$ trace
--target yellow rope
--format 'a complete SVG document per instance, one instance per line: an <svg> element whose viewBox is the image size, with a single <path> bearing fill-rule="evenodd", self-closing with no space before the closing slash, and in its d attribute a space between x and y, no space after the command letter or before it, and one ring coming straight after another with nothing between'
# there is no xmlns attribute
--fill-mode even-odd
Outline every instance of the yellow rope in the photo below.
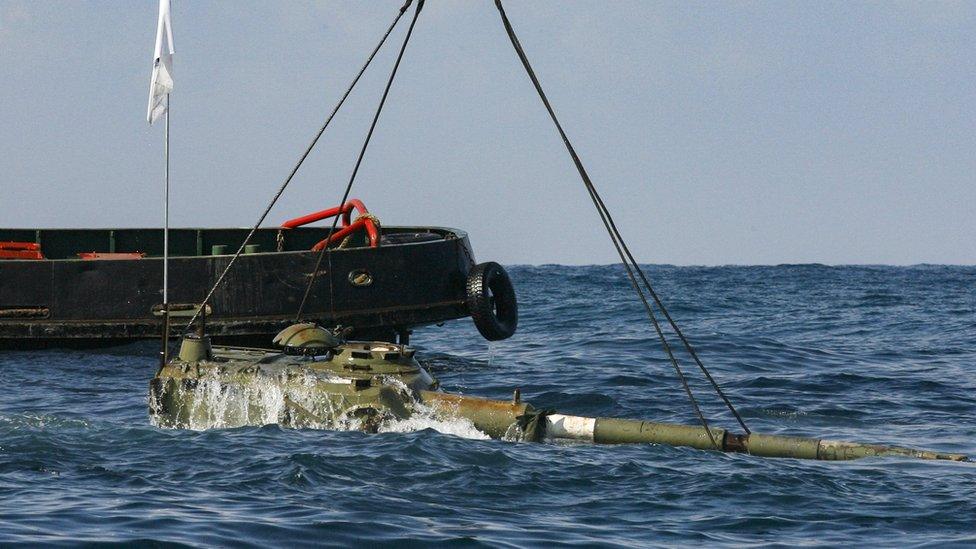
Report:
<svg viewBox="0 0 976 549"><path fill-rule="evenodd" d="M370 213L363 213L356 218L352 223L358 222L361 219L372 221L376 227L378 234L381 230L381 223L378 217ZM336 248L337 249L346 249L351 243L354 235L350 234L344 238Z"/></svg>

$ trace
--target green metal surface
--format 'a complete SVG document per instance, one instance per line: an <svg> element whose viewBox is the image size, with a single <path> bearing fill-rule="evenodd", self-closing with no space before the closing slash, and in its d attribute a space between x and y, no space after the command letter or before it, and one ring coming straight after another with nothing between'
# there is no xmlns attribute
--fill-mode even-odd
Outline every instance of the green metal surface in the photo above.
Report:
<svg viewBox="0 0 976 549"><path fill-rule="evenodd" d="M462 418L472 422L475 428L493 438L503 438L512 434L512 430L519 417L534 410L532 406L525 403L509 401L503 401L431 391L421 391L418 396L420 401L431 406L435 413L441 416L449 418Z"/></svg>
<svg viewBox="0 0 976 549"><path fill-rule="evenodd" d="M848 460L869 457L909 457L921 459L931 459L965 461L965 456L960 454L944 453L893 446L837 441L821 440L819 445L818 458L822 460Z"/></svg>
<svg viewBox="0 0 976 549"><path fill-rule="evenodd" d="M174 360L161 369L150 385L150 413L159 426L187 428L231 427L276 423L290 427L347 428L351 426L374 430L377 421L408 418L415 401L412 396L414 392L435 386L435 381L413 358L413 350L386 343L356 343L345 345L332 356L311 358L258 349L234 348L216 348L209 359L196 361Z"/></svg>
<svg viewBox="0 0 976 549"><path fill-rule="evenodd" d="M596 418L594 433L594 442L605 444L651 443L690 447L704 450L717 449L708 436L703 427L660 423L629 419L605 418ZM725 429L711 428L713 439L720 444L725 434Z"/></svg>
<svg viewBox="0 0 976 549"><path fill-rule="evenodd" d="M770 435L765 435L757 433L752 433L746 439L747 452L753 455L767 457L785 457L803 459L818 459L819 440L800 437L794 437Z"/></svg>
<svg viewBox="0 0 976 549"><path fill-rule="evenodd" d="M755 433L740 436L719 428L710 430L714 443L702 427L631 419L566 416L547 410L539 410L515 397L509 401L439 392L438 382L420 366L411 347L379 342L351 342L335 345L334 335L311 324L297 324L281 332L276 341L305 350L302 354L243 348L210 348L208 339L185 338L179 357L164 366L150 384L150 413L157 425L182 428L230 427L276 423L287 427L352 428L375 431L388 422L409 419L421 413L437 419L466 421L491 438L521 439L518 425L542 426L549 414L562 424L563 436L557 430L552 435L604 444L650 443L750 454L754 456L828 460L845 460L879 456L893 456L964 461L964 455L879 445ZM531 440L547 439L545 432L532 434Z"/></svg>
<svg viewBox="0 0 976 549"><path fill-rule="evenodd" d="M286 348L306 351L318 349L323 350L336 348L341 344L341 340L332 333L313 323L300 323L291 325L280 332L273 339L273 344Z"/></svg>
<svg viewBox="0 0 976 549"><path fill-rule="evenodd" d="M193 336L186 336L181 341L180 349L178 355L178 360L185 363L196 363L202 361L209 360L212 356L212 350L210 338L206 337L201 338Z"/></svg>

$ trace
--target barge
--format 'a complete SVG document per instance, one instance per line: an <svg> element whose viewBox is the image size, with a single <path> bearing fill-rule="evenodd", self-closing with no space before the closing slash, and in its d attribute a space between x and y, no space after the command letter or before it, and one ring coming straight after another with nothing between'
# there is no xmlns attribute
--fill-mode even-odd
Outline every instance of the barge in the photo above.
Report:
<svg viewBox="0 0 976 549"><path fill-rule="evenodd" d="M156 228L122 229L0 229L0 348L84 347L117 344L160 337L162 329L163 230ZM383 227L381 237L371 246L366 232L354 233L342 248L329 250L332 276L325 272L329 264L323 264L313 282L303 316L322 325L345 325L354 337L407 342L411 328L466 317L488 296L470 294L469 289L480 291L480 285L469 280L477 265L466 233L456 229L432 227ZM211 297L205 311L208 333L225 343L270 345L271 336L295 321L304 288L311 278L319 252L312 249L330 232L327 227L272 228L257 229L225 281ZM251 229L223 228L177 228L169 231L169 305L172 335L178 337ZM498 330L487 334L495 339L512 334Z"/></svg>

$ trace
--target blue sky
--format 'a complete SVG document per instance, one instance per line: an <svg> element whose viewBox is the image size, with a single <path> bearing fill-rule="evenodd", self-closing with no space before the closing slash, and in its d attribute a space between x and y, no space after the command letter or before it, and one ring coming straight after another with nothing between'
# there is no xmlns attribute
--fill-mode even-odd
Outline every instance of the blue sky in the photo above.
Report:
<svg viewBox="0 0 976 549"><path fill-rule="evenodd" d="M508 1L507 11L566 129L637 256L642 262L683 264L868 263L976 263L976 2L524 2ZM616 258L570 161L511 49L491 1L428 1L353 191L387 224L445 225L469 231L478 259L515 263L608 263ZM156 2L44 2L0 0L0 226L159 226L161 217L162 127L148 127L144 120L156 19ZM173 0L176 87L172 100L173 226L245 226L253 223L393 16L400 2L214 2ZM335 203L347 179L406 24L405 20L270 217L271 224Z"/></svg>

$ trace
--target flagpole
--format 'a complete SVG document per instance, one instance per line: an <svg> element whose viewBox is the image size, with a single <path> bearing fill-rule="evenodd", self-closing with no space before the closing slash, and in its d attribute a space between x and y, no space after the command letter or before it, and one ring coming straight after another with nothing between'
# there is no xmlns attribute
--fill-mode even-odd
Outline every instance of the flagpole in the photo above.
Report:
<svg viewBox="0 0 976 549"><path fill-rule="evenodd" d="M163 280L163 301L164 305L168 305L168 256L169 204L169 167L170 163L169 148L170 124L170 94L166 93L166 100L165 141L164 145L165 165L164 213L164 223L163 246L164 259Z"/></svg>
<svg viewBox="0 0 976 549"><path fill-rule="evenodd" d="M164 182L164 220L163 243L163 330L161 360L163 367L168 361L168 348L170 327L168 291L168 276L169 244L168 238L169 224L169 166L170 162L169 153L170 117L170 94L166 93L166 98L164 152L165 159Z"/></svg>

